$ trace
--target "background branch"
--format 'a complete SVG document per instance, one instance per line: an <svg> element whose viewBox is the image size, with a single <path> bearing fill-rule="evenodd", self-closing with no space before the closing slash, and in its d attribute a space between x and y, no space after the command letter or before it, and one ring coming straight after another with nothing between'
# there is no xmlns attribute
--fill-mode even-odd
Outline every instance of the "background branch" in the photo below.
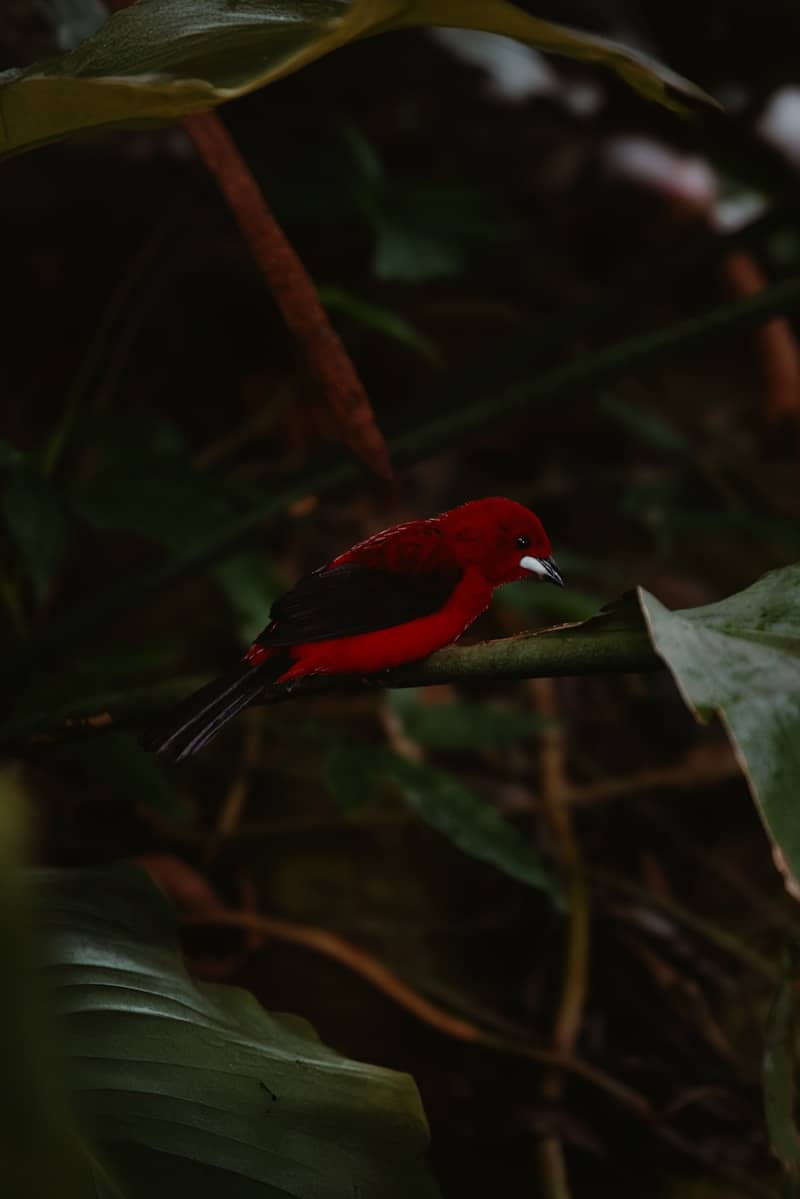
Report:
<svg viewBox="0 0 800 1199"><path fill-rule="evenodd" d="M392 472L387 449L363 384L340 338L331 325L311 278L268 206L256 180L221 119L213 111L184 117L182 123L204 164L216 180L287 325L298 346L310 375L316 380L334 414L342 440L381 477L390 479Z"/></svg>

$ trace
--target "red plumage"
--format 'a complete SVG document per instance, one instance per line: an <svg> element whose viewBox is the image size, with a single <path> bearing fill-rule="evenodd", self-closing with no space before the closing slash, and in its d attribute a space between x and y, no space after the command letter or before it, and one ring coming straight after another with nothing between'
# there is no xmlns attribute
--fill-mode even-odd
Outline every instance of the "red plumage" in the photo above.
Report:
<svg viewBox="0 0 800 1199"><path fill-rule="evenodd" d="M147 737L143 743L173 760L180 760L205 745L225 723L269 688L289 688L305 677L317 674L368 674L422 658L457 639L489 605L494 587L522 578L541 577L560 584L562 580L551 556L550 541L536 515L516 502L498 497L473 501L429 519L408 522L383 531L355 545L303 579L272 605L271 618L238 667L179 704L165 726Z"/></svg>

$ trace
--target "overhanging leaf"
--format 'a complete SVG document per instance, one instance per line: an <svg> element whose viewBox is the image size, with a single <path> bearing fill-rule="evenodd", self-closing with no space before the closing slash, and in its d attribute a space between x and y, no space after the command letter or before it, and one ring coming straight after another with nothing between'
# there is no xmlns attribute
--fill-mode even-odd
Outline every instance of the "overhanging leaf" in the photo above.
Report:
<svg viewBox="0 0 800 1199"><path fill-rule="evenodd" d="M800 811L796 800L800 772L800 563L769 573L749 588L716 604L672 613L650 594L640 589L640 601L654 646L671 671L689 707L701 721L717 713L726 727L763 821L775 847L776 860L794 894L800 894Z"/></svg>
<svg viewBox="0 0 800 1199"><path fill-rule="evenodd" d="M178 952L171 908L143 873L129 866L102 870L41 872L41 918L52 932L46 967L52 997L61 1014L71 1088L85 1125L110 1162L126 1196L171 1199L178 1193L251 1199L268 1195L320 1199L357 1195L402 1199L409 1194L435 1199L437 1189L423 1164L428 1132L415 1088L409 1077L346 1059L321 1044L304 1020L265 1012L250 994L232 987L195 984L185 972Z"/></svg>
<svg viewBox="0 0 800 1199"><path fill-rule="evenodd" d="M237 0L143 0L115 15L98 33L58 59L0 75L0 153L9 153L53 141L77 130L172 120L187 113L204 110L259 88L350 42L373 34L415 26L445 25L505 34L544 50L609 67L648 98L677 109L711 101L702 91L665 67L622 45L533 17L504 0Z"/></svg>

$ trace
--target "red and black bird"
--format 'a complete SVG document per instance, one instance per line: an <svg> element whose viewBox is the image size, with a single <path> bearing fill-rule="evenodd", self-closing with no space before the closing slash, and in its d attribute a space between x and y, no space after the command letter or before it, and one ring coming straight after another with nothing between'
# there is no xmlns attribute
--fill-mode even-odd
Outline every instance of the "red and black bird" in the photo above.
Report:
<svg viewBox="0 0 800 1199"><path fill-rule="evenodd" d="M185 699L143 743L172 761L179 761L205 746L226 722L269 690L291 689L306 677L322 674L366 675L423 658L457 639L489 605L494 588L514 580L537 578L563 585L546 532L536 514L513 500L496 497L471 501L432 518L403 523L363 540L304 578L272 605L269 623L236 667Z"/></svg>

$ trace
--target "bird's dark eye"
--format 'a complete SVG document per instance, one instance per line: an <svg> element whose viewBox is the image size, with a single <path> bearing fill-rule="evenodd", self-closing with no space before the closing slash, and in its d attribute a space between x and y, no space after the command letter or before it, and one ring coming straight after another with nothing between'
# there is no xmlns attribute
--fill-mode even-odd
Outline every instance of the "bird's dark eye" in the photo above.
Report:
<svg viewBox="0 0 800 1199"><path fill-rule="evenodd" d="M521 535L516 538L516 543L519 549L524 550L530 547L530 538L526 535Z"/></svg>

